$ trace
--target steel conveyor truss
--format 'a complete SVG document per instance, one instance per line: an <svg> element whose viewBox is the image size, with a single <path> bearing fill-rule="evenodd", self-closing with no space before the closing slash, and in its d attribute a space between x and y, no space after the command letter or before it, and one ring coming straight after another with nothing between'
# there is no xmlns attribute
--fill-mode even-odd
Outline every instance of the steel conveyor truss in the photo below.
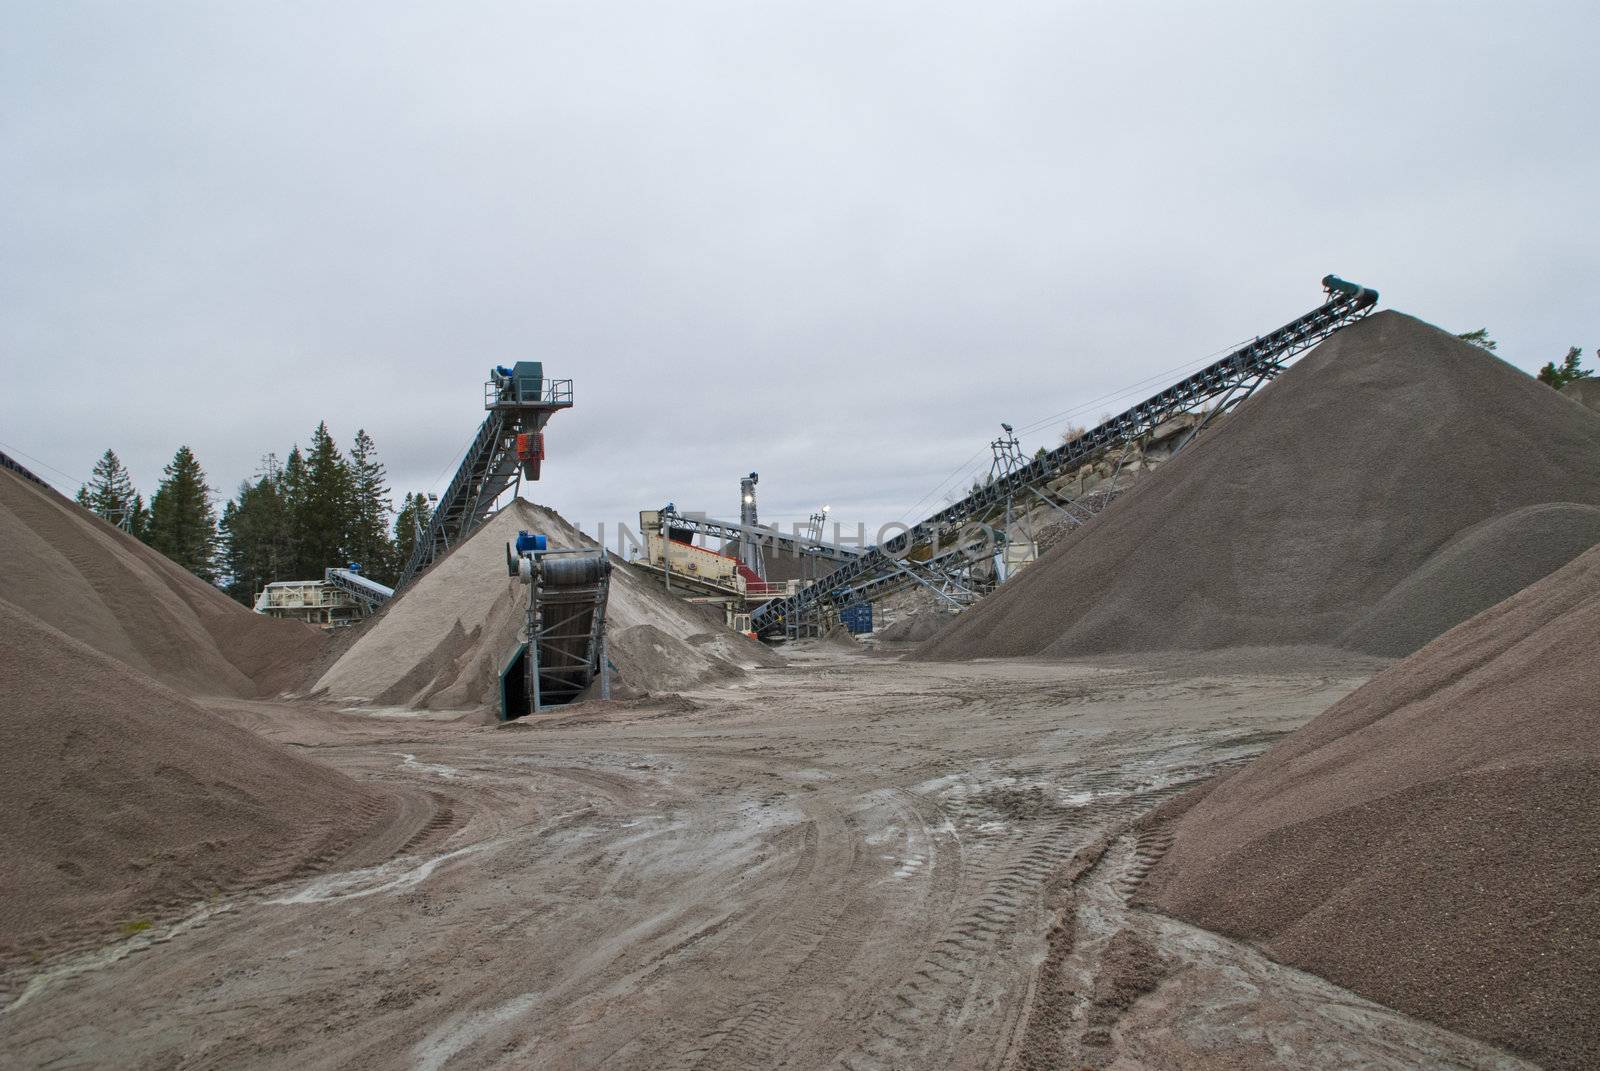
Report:
<svg viewBox="0 0 1600 1071"><path fill-rule="evenodd" d="M1213 412L1226 410L1284 370L1287 361L1371 310L1379 298L1377 292L1331 275L1322 280L1328 298L1320 307L1257 339L1094 428L989 483L971 495L863 553L795 595L768 602L752 611L751 627L763 636L795 631L821 607L861 597L858 592L872 589L876 580L905 573L901 560L936 559L973 542L972 526L984 524L1002 511L1008 498L1021 495L1117 447L1135 441L1175 415L1214 402Z"/></svg>
<svg viewBox="0 0 1600 1071"><path fill-rule="evenodd" d="M515 554L507 547L508 572L521 580L528 592L523 639L511 653L500 672L501 720L508 720L570 702L599 679L601 698L609 698L609 662L606 650L606 612L612 564L601 548L547 549L544 538L521 534Z"/></svg>
<svg viewBox="0 0 1600 1071"><path fill-rule="evenodd" d="M324 571L324 581L353 596L367 607L369 611L377 610L393 597L394 590L364 576L353 569L329 568Z"/></svg>
<svg viewBox="0 0 1600 1071"><path fill-rule="evenodd" d="M800 535L785 535L777 529L715 520L698 513L686 513L672 510L670 524L674 530L686 531L720 540L726 554L728 546L737 549L742 535L747 533L755 540L777 550L797 556L806 554L840 562L851 561L863 553L862 548L846 546Z"/></svg>
<svg viewBox="0 0 1600 1071"><path fill-rule="evenodd" d="M515 372L530 366L536 370L531 378L514 375L512 369L496 369L486 387L485 404L487 415L447 489L434 508L427 529L416 542L412 554L397 582L396 591L405 587L438 558L473 532L493 511L497 500L527 471L531 478L537 479L537 463L519 453L519 438L526 444L529 436L538 436L542 455L542 429L556 411L573 406L572 381L541 378L538 362L518 362Z"/></svg>

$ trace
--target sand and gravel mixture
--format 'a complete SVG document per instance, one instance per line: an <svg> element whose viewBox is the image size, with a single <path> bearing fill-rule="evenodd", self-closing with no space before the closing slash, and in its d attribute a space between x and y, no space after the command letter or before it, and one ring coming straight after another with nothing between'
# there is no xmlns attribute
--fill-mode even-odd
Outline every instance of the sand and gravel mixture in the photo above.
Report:
<svg viewBox="0 0 1600 1071"><path fill-rule="evenodd" d="M487 710L495 701L499 668L522 628L527 590L506 572L505 548L522 530L547 535L552 546L592 546L592 542L551 510L516 499L404 591L312 687L313 692L339 701L440 710ZM620 690L662 692L741 675L747 668L781 661L762 646L726 628L714 614L669 595L658 583L616 562L607 606L607 643Z"/></svg>
<svg viewBox="0 0 1600 1071"><path fill-rule="evenodd" d="M1333 335L1225 421L940 634L913 657L942 660L1025 655L1057 656L1192 648L1316 644L1394 656L1408 653L1458 622L1548 573L1594 542L1600 513L1600 414L1589 411L1479 348L1402 313L1380 312Z"/></svg>
<svg viewBox="0 0 1600 1071"><path fill-rule="evenodd" d="M1243 769L1178 804L1175 844L1151 876L1148 894L1162 909L1218 932L1257 942L1272 955L1402 1010L1520 1052L1554 1070L1600 1067L1600 803L1600 546L1551 576L1456 628L1379 676Z"/></svg>
<svg viewBox="0 0 1600 1071"><path fill-rule="evenodd" d="M103 942L141 930L184 906L243 886L290 877L317 859L323 862L388 820L395 804L385 794L219 719L185 696L0 600L0 695L4 695L4 717L0 719L0 844L4 844L4 866L0 866L0 964L80 941Z"/></svg>
<svg viewBox="0 0 1600 1071"><path fill-rule="evenodd" d="M242 696L269 695L298 684L305 667L321 649L325 638L312 626L256 615L152 549L82 509L59 494L0 469L0 541L6 548L4 568L0 568L0 597L52 627L157 680L192 694Z"/></svg>

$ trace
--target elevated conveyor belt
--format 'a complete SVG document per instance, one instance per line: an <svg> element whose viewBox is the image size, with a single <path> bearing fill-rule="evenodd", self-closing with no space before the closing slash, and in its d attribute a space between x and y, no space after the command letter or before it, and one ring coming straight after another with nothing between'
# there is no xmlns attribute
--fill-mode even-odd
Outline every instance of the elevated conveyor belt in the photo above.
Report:
<svg viewBox="0 0 1600 1071"><path fill-rule="evenodd" d="M548 548L544 537L521 532L515 553L507 547L507 564L510 575L520 578L528 593L523 639L509 655L500 672L501 720L509 720L572 701L597 679L601 680L601 698L609 697L605 629L611 562L598 547L567 550Z"/></svg>
<svg viewBox="0 0 1600 1071"><path fill-rule="evenodd" d="M50 488L49 484L20 463L16 461L4 452L0 452L0 467L13 472L25 479L44 487Z"/></svg>
<svg viewBox="0 0 1600 1071"><path fill-rule="evenodd" d="M493 511L496 501L524 474L536 480L544 452L542 429L555 412L573 405L572 380L543 379L541 362L519 362L512 368L495 368L485 389L486 417L449 486L435 506L427 529L418 540L397 584L397 590L406 587L416 576L477 528Z"/></svg>
<svg viewBox="0 0 1600 1071"><path fill-rule="evenodd" d="M1370 311L1379 298L1377 292L1329 275L1322 280L1329 298L1320 307L1252 342L1107 421L988 484L971 495L867 551L794 596L770 601L751 612L752 629L766 636L796 629L816 608L834 602L833 592L861 588L877 577L902 571L897 560L909 557L930 558L945 552L950 544L970 541L971 535L961 530L996 517L1007 500L1126 443L1136 440L1172 416L1216 400L1218 410L1229 407L1284 370L1288 360Z"/></svg>
<svg viewBox="0 0 1600 1071"><path fill-rule="evenodd" d="M809 554L839 562L851 561L863 553L863 548L854 548L798 535L785 535L776 529L711 519L700 514L673 511L666 515L673 530L691 532L720 540L726 553L726 547L738 547L742 536L748 534L751 539L790 555Z"/></svg>
<svg viewBox="0 0 1600 1071"><path fill-rule="evenodd" d="M363 603L372 611L383 605L393 597L394 589L378 583L351 569L330 568L325 570L325 582L347 592Z"/></svg>

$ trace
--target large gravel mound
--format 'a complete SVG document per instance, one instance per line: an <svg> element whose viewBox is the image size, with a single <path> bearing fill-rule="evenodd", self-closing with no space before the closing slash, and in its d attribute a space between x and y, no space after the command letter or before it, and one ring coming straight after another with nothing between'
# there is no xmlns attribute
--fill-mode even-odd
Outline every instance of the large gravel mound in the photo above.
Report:
<svg viewBox="0 0 1600 1071"><path fill-rule="evenodd" d="M1552 503L1519 509L1476 525L1445 547L1389 592L1338 644L1343 647L1378 655L1400 657L1415 651L1448 629L1562 567L1600 541L1600 507L1568 503Z"/></svg>
<svg viewBox="0 0 1600 1071"><path fill-rule="evenodd" d="M315 685L313 690L339 700L442 710L484 710L496 704L500 664L516 643L526 604L526 588L506 574L505 549L521 529L546 535L553 546L592 546L592 542L553 511L516 499L402 593ZM781 662L757 642L737 634L629 568L618 563L613 571L607 610L608 649L620 685L656 693L741 675L746 668Z"/></svg>
<svg viewBox="0 0 1600 1071"><path fill-rule="evenodd" d="M1407 315L1384 311L1338 332L1224 422L934 639L912 657L938 659L1280 645L1324 645L1371 640L1385 653L1423 642L1455 622L1444 612L1413 621L1402 645L1399 629L1354 630L1393 590L1471 527L1527 506L1560 501L1600 507L1600 418L1488 353ZM1524 556L1474 561L1501 581L1480 578L1488 589L1509 590L1528 572ZM1472 596L1436 599L1434 610L1476 608Z"/></svg>
<svg viewBox="0 0 1600 1071"><path fill-rule="evenodd" d="M1176 844L1152 874L1147 889L1160 908L1198 924L1261 944L1274 958L1303 967L1391 1006L1509 1048L1553 1069L1600 1067L1600 925L1600 658L1600 548L1593 548L1553 575L1479 615L1386 671L1238 773L1214 785L1176 822Z"/></svg>
<svg viewBox="0 0 1600 1071"><path fill-rule="evenodd" d="M0 696L0 846L0 964L30 957L67 944L109 941L238 884L281 879L338 849L390 814L387 798L338 772L305 759L211 715L184 696L0 599Z"/></svg>
<svg viewBox="0 0 1600 1071"><path fill-rule="evenodd" d="M254 696L274 693L298 683L304 664L315 659L324 639L314 627L255 614L153 550L56 493L0 469L0 541L6 546L4 567L0 569L0 597L64 633L164 683L200 695Z"/></svg>

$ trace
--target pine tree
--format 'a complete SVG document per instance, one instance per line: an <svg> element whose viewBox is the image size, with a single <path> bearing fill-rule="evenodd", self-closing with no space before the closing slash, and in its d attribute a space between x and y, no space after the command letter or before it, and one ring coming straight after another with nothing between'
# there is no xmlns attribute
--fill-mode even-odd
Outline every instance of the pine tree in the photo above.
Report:
<svg viewBox="0 0 1600 1071"><path fill-rule="evenodd" d="M290 575L286 579L304 578L308 576L300 567L303 559L301 534L298 527L298 519L301 515L306 492L306 471L303 454L297 443L291 449L284 463L280 483L280 492L282 496L285 514L285 529L288 553L284 565Z"/></svg>
<svg viewBox="0 0 1600 1071"><path fill-rule="evenodd" d="M275 455L267 454L255 482L242 481L236 499L225 505L220 525L225 588L232 597L248 605L265 585L276 580L293 579L288 573L293 557L293 543L283 486L284 478Z"/></svg>
<svg viewBox="0 0 1600 1071"><path fill-rule="evenodd" d="M396 518L394 530L398 566L396 573L404 569L410 560L415 548L419 531L425 533L431 520L431 506L424 492L406 493Z"/></svg>
<svg viewBox="0 0 1600 1071"><path fill-rule="evenodd" d="M352 560L361 563L364 573L382 583L393 584L396 575L395 548L389 536L389 520L392 509L385 467L378 459L374 442L364 430L359 428L352 447L349 464L352 497L349 509L350 526L346 539L346 548Z"/></svg>
<svg viewBox="0 0 1600 1071"><path fill-rule="evenodd" d="M142 498L137 492L127 471L113 450L108 449L94 467L89 483L80 488L77 497L78 503L101 518L139 538L143 538L148 519Z"/></svg>
<svg viewBox="0 0 1600 1071"><path fill-rule="evenodd" d="M294 562L296 577L306 579L320 579L325 568L339 566L350 560L346 539L349 532L353 482L348 464L322 421L317 427L303 459L297 446L284 467L289 501L289 527L294 536Z"/></svg>
<svg viewBox="0 0 1600 1071"><path fill-rule="evenodd" d="M1569 350L1561 365L1557 366L1554 362L1549 362L1541 368L1537 375L1538 379L1554 388L1559 389L1568 383L1580 379L1590 377L1593 373L1579 367L1582 352L1580 347L1572 346Z"/></svg>
<svg viewBox="0 0 1600 1071"><path fill-rule="evenodd" d="M188 446L180 446L171 462L164 468L164 477L150 503L149 542L152 547L207 582L216 580L218 538L215 513L203 470Z"/></svg>

